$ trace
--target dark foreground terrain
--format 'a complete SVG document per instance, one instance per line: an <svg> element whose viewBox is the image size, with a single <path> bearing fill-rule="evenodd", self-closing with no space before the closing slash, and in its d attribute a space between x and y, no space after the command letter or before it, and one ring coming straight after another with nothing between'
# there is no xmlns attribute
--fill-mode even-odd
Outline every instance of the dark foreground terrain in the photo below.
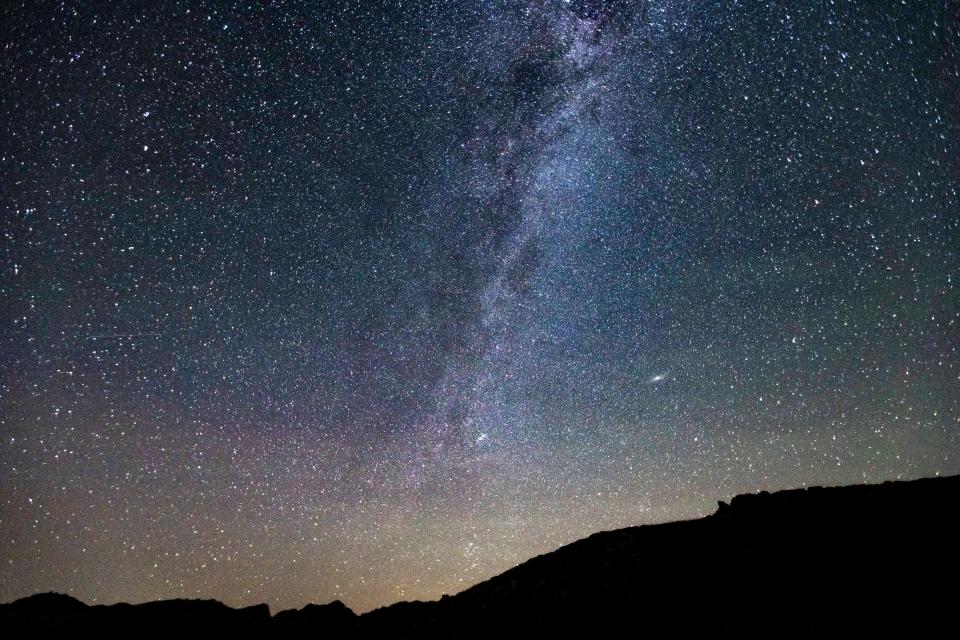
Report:
<svg viewBox="0 0 960 640"><path fill-rule="evenodd" d="M955 633L960 619L958 571L960 476L838 488L815 488L738 496L706 518L599 533L527 562L459 594L433 602L400 603L358 616L339 602L270 614L266 604L234 610L216 601L176 600L133 605L88 606L64 594L39 594L0 606L0 637L226 637L312 638L335 637L543 637L548 635L642 637L666 633L693 632L779 636L814 632Z"/></svg>

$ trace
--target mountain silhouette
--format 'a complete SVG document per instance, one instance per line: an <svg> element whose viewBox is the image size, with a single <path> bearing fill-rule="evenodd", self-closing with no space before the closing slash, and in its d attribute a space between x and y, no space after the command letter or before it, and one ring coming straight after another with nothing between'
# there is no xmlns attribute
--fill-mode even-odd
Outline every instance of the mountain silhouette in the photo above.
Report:
<svg viewBox="0 0 960 640"><path fill-rule="evenodd" d="M92 634L96 637L250 637L295 638L352 637L403 638L443 637L642 636L682 632L760 635L831 633L928 633L956 627L955 606L958 563L960 476L868 485L801 489L737 496L709 516L699 519L601 532L531 560L456 595L429 602L402 602L358 616L340 602L271 614L265 604L236 610L213 600L172 600L133 605L88 606L63 594L38 594L0 606L0 637L69 637Z"/></svg>

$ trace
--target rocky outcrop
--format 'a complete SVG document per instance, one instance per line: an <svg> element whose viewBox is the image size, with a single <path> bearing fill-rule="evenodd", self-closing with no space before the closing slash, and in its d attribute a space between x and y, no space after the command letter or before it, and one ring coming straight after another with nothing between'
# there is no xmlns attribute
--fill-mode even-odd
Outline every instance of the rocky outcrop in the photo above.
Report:
<svg viewBox="0 0 960 640"><path fill-rule="evenodd" d="M339 600L326 605L309 604L298 610L292 609L279 612L273 618L272 630L280 637L287 638L314 638L317 634L332 635L355 632L357 627L358 616Z"/></svg>

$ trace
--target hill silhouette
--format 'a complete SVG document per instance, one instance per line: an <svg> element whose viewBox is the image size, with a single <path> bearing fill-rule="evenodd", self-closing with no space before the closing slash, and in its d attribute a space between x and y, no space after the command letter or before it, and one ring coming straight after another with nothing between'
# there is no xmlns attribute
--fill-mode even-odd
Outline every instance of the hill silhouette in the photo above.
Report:
<svg viewBox="0 0 960 640"><path fill-rule="evenodd" d="M271 614L266 604L236 610L213 600L172 600L133 605L88 606L63 594L38 594L0 606L0 634L4 637L68 637L91 634L101 637L261 637L284 638L359 637L500 637L601 634L638 636L682 632L765 635L825 632L914 634L954 628L958 561L960 476L871 485L800 489L738 496L706 518L601 532L533 559L458 594L430 602L402 602L358 616L340 602Z"/></svg>

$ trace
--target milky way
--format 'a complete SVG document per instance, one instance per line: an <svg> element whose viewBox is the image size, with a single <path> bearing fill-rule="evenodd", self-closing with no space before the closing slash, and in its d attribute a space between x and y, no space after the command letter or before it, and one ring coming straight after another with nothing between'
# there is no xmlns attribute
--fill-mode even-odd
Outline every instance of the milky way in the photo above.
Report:
<svg viewBox="0 0 960 640"><path fill-rule="evenodd" d="M960 473L960 232L960 6L955 2L659 2L472 0L430 3L364 0L325 4L175 2L135 9L122 3L5 4L0 13L0 203L3 237L0 409L0 600L56 589L93 603L193 596L282 608L340 598L356 610L453 593L529 558L599 530L702 515L736 492Z"/></svg>

